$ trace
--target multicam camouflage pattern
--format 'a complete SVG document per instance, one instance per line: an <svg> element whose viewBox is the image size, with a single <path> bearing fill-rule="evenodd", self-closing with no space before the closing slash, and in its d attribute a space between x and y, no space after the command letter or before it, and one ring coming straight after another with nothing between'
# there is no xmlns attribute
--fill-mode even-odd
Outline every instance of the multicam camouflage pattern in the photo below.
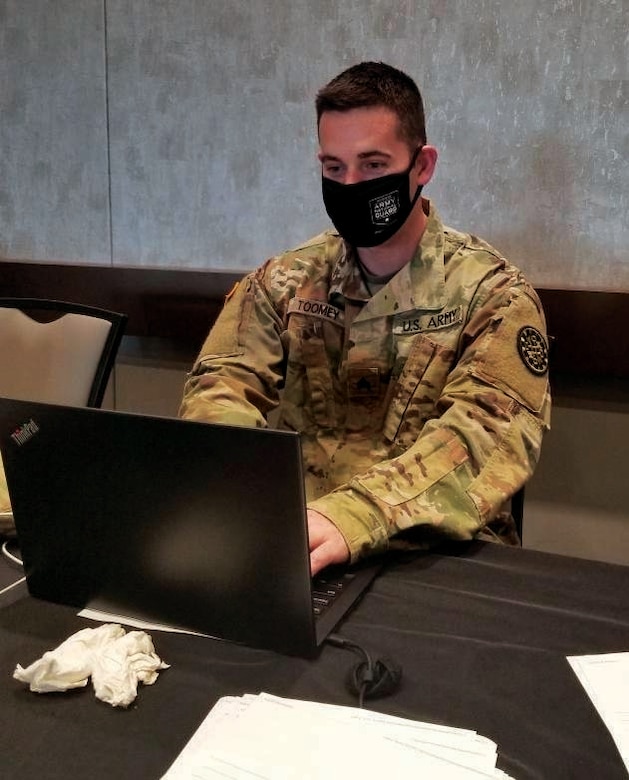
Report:
<svg viewBox="0 0 629 780"><path fill-rule="evenodd" d="M11 513L11 507L3 464L0 456L0 536L15 536L15 527Z"/></svg>
<svg viewBox="0 0 629 780"><path fill-rule="evenodd" d="M444 227L433 207L425 200L429 221L415 258L370 299L352 253L335 232L326 232L293 251L277 256L249 276L231 293L187 380L180 414L188 418L235 424L266 426L269 413L276 413L278 427L302 432L308 505L333 521L348 543L353 559L398 543L428 544L443 538L469 539L482 532L499 513L505 501L531 476L537 462L543 433L550 419L545 320L537 295L518 270L481 239Z"/></svg>

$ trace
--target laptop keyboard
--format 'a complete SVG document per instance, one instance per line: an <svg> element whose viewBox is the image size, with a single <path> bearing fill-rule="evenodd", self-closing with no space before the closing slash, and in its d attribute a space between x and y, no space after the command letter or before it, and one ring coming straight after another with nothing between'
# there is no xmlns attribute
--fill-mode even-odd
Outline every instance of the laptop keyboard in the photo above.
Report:
<svg viewBox="0 0 629 780"><path fill-rule="evenodd" d="M335 600L349 584L355 575L350 573L345 573L338 576L321 575L313 578L312 589L312 595L313 609L315 616L320 616L324 612L333 604Z"/></svg>

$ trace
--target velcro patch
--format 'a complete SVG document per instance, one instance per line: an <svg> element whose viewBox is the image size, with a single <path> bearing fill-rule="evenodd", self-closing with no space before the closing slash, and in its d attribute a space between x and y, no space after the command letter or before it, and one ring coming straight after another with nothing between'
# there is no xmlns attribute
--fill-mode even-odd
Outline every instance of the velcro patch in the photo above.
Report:
<svg viewBox="0 0 629 780"><path fill-rule="evenodd" d="M453 325L461 323L463 315L462 306L459 306L437 313L422 315L413 314L395 317L393 331L394 335L413 335L421 332L432 331L449 327Z"/></svg>
<svg viewBox="0 0 629 780"><path fill-rule="evenodd" d="M544 322L533 300L526 293L517 293L504 310L496 330L485 338L477 351L474 363L473 373L479 378L504 390L511 396L536 413L542 408L547 391L548 355L548 346L544 333Z"/></svg>
<svg viewBox="0 0 629 780"><path fill-rule="evenodd" d="M364 368L350 368L348 371L348 393L351 398L357 398L362 397L377 398L380 393L380 372L378 367L366 367Z"/></svg>
<svg viewBox="0 0 629 780"><path fill-rule="evenodd" d="M344 320L344 311L324 301L307 299L299 297L293 297L289 303L288 310L289 313L297 313L322 319L338 324L343 324Z"/></svg>

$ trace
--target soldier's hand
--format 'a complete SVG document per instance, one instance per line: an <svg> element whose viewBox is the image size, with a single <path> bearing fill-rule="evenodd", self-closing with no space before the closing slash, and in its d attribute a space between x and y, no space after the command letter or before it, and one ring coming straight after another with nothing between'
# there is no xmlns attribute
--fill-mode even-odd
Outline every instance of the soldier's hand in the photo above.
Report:
<svg viewBox="0 0 629 780"><path fill-rule="evenodd" d="M313 510L307 510L311 572L313 576L326 566L332 564L339 564L348 561L350 556L348 547L341 533L331 521L321 514Z"/></svg>

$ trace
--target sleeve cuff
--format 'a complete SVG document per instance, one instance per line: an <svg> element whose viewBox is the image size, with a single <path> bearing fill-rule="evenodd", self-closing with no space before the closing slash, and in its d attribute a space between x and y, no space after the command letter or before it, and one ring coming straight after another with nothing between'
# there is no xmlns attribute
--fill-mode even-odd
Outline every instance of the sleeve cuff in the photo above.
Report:
<svg viewBox="0 0 629 780"><path fill-rule="evenodd" d="M389 540L384 520L379 515L376 507L354 492L350 490L341 492L333 492L312 501L308 503L308 508L315 510L331 521L337 528L342 535L350 551L350 562L354 563L359 559L369 554L381 553L389 547Z"/></svg>

